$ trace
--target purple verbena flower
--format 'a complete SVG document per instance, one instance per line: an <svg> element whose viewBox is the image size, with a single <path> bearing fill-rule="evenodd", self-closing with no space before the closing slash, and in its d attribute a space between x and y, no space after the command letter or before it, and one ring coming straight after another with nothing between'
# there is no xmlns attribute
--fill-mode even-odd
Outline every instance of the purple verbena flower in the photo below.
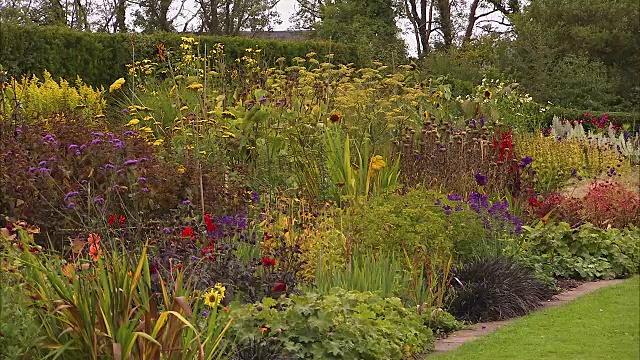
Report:
<svg viewBox="0 0 640 360"><path fill-rule="evenodd" d="M128 160L127 160L122 164L126 166L134 165L138 163L138 160L132 159Z"/></svg>
<svg viewBox="0 0 640 360"><path fill-rule="evenodd" d="M138 135L136 132L129 130L123 133L124 136L127 136L134 137Z"/></svg>
<svg viewBox="0 0 640 360"><path fill-rule="evenodd" d="M94 200L94 204L100 204L105 202L105 199L103 197L99 197L95 199Z"/></svg>
<svg viewBox="0 0 640 360"><path fill-rule="evenodd" d="M72 191L68 193L67 193L64 198L66 200L70 198L75 197L79 195L79 192L77 191Z"/></svg>
<svg viewBox="0 0 640 360"><path fill-rule="evenodd" d="M74 209L76 206L77 205L73 202L69 202L67 205L67 208L72 209Z"/></svg>
<svg viewBox="0 0 640 360"><path fill-rule="evenodd" d="M40 168L39 170L41 174L49 174L51 173L51 169L45 168Z"/></svg>
<svg viewBox="0 0 640 360"><path fill-rule="evenodd" d="M100 132L92 132L91 135L97 137L104 137L104 133Z"/></svg>
<svg viewBox="0 0 640 360"><path fill-rule="evenodd" d="M519 165L520 168L524 168L525 167L533 162L533 158L527 156L522 159Z"/></svg>
<svg viewBox="0 0 640 360"><path fill-rule="evenodd" d="M167 234L171 233L171 229L166 227L162 229L162 232L166 234Z"/></svg>
<svg viewBox="0 0 640 360"><path fill-rule="evenodd" d="M47 165L47 161L43 161L45 160L41 161L40 161L38 165L41 167L43 167Z"/></svg>
<svg viewBox="0 0 640 360"><path fill-rule="evenodd" d="M480 173L476 173L474 176L476 181L479 186L485 186L487 183L487 177L484 175Z"/></svg>
<svg viewBox="0 0 640 360"><path fill-rule="evenodd" d="M84 185L88 184L88 180L84 179L80 181L80 184Z"/></svg>
<svg viewBox="0 0 640 360"><path fill-rule="evenodd" d="M71 144L68 146L68 150L74 150L80 147L78 146L80 145L75 144Z"/></svg>
<svg viewBox="0 0 640 360"><path fill-rule="evenodd" d="M456 194L450 194L447 196L448 200L453 201L460 201L462 200L461 196L460 196Z"/></svg>
<svg viewBox="0 0 640 360"><path fill-rule="evenodd" d="M100 143L101 141L101 139L97 138L95 140L94 138L91 142L91 144L95 145Z"/></svg>
<svg viewBox="0 0 640 360"><path fill-rule="evenodd" d="M267 100L267 98L266 97L262 97L258 100L260 104L264 104Z"/></svg>
<svg viewBox="0 0 640 360"><path fill-rule="evenodd" d="M143 192L146 192L144 193L151 191L146 187L144 187L140 190Z"/></svg>
<svg viewBox="0 0 640 360"><path fill-rule="evenodd" d="M182 204L187 205L191 204L191 201L188 199L186 199L182 201Z"/></svg>
<svg viewBox="0 0 640 360"><path fill-rule="evenodd" d="M148 179L144 177L140 177L136 180L139 182L146 182L147 180Z"/></svg>

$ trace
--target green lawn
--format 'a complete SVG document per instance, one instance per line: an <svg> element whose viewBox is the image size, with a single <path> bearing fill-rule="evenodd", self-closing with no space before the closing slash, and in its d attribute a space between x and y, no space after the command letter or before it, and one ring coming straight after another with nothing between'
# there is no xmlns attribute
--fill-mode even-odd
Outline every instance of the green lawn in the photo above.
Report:
<svg viewBox="0 0 640 360"><path fill-rule="evenodd" d="M557 359L568 360L572 359L589 360L640 360L640 277L634 277L624 283L601 289L560 307L538 312L499 329L495 332L475 341L470 342L453 351L429 358L441 360L448 359L484 359L488 360L507 359Z"/></svg>

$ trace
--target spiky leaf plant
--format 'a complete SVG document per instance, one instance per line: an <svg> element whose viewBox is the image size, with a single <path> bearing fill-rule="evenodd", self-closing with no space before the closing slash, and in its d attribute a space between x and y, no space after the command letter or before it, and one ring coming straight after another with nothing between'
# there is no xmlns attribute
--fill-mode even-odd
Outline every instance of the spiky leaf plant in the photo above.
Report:
<svg viewBox="0 0 640 360"><path fill-rule="evenodd" d="M460 267L454 273L450 295L451 299L448 311L459 319L475 322L507 319L529 313L552 295L552 291L540 281L536 279L532 270L514 260L502 257L484 258Z"/></svg>

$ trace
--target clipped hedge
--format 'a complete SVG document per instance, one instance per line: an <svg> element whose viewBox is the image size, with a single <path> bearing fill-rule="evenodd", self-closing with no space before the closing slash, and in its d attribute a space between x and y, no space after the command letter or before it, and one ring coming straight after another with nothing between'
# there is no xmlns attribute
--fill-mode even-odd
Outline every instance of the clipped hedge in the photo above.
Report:
<svg viewBox="0 0 640 360"><path fill-rule="evenodd" d="M640 131L640 113L634 112L611 112L593 111L573 109L558 107L551 107L546 113L548 117L547 119L549 124L551 124L553 117L557 116L562 119L571 120L575 120L582 119L587 120L584 115L588 112L590 113L591 117L602 117L605 113L617 124L634 131Z"/></svg>
<svg viewBox="0 0 640 360"><path fill-rule="evenodd" d="M112 81L126 73L126 64L132 62L134 51L136 60L152 58L157 51L157 45L163 43L167 49L178 48L183 34L171 33L140 34L134 33L120 33L116 34L83 32L61 27L35 26L21 26L0 24L0 65L12 75L34 74L41 75L46 69L55 78L75 79L79 75L88 85L101 86L108 86ZM216 43L223 43L228 59L234 59L242 56L246 48L263 49L263 59L269 63L280 57L291 59L297 56L304 56L311 51L321 55L331 53L335 54L334 61L338 63L359 63L356 48L347 45L318 41L293 41L269 40L245 37L219 37L194 35L202 45L206 44L209 49Z"/></svg>

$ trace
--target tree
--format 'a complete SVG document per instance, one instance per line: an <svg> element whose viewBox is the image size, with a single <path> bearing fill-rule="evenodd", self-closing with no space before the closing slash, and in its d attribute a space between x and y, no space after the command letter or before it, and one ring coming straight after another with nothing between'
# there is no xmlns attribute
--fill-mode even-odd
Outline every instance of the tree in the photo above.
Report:
<svg viewBox="0 0 640 360"><path fill-rule="evenodd" d="M275 9L279 0L198 0L199 9L199 13L201 20L201 25L200 30L213 35L237 35L241 30L258 31L270 30L272 25L280 22L279 15Z"/></svg>
<svg viewBox="0 0 640 360"><path fill-rule="evenodd" d="M534 0L522 12L511 16L514 27L515 40L509 44L508 70L520 81L536 100L542 102L550 101L558 105L611 111L612 107L629 110L640 110L640 76L637 71L640 67L640 13L637 0ZM572 93L576 96L567 97L567 93Z"/></svg>
<svg viewBox="0 0 640 360"><path fill-rule="evenodd" d="M404 61L406 57L406 50L404 42L399 36L400 31L396 24L396 17L392 0L343 0L332 3L325 3L319 8L320 20L315 23L313 27L317 38L335 41L354 45L358 47L361 60L381 60L385 62L394 62Z"/></svg>

